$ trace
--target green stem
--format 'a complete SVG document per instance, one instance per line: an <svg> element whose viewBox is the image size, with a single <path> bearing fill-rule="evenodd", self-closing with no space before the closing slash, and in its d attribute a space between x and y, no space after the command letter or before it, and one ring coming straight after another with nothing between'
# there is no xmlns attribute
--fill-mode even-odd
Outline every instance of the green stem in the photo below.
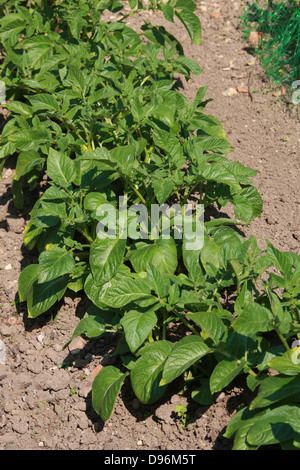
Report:
<svg viewBox="0 0 300 470"><path fill-rule="evenodd" d="M140 199L145 206L147 205L146 201L139 191L135 186L133 183L129 182L130 187L133 189L136 194Z"/></svg>
<svg viewBox="0 0 300 470"><path fill-rule="evenodd" d="M280 339L285 347L288 352L290 349L290 348L286 340L276 325L274 328L274 329Z"/></svg>

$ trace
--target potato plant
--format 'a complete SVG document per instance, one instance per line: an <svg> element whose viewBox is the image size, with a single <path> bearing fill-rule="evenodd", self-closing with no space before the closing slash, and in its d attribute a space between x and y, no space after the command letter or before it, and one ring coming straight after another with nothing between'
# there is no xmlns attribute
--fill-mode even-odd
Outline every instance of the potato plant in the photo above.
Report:
<svg viewBox="0 0 300 470"><path fill-rule="evenodd" d="M254 237L246 239L237 229L261 214L262 200L251 179L257 172L224 156L232 150L219 120L205 112L207 87L201 88L191 102L180 91L175 73L187 78L202 71L198 63L185 57L180 42L163 27L155 27L145 20L140 34L125 24L127 16L147 8L161 9L166 19L173 21L175 14L187 29L193 42L201 45L201 29L193 0L150 1L147 7L137 0L128 1L132 10L124 12L122 2L106 0L91 2L33 2L29 8L16 1L1 4L0 36L5 55L1 69L7 92L9 116L2 135L0 153L3 167L8 156L16 156L16 165L12 186L16 207L23 208L23 184L32 186L45 174L49 185L35 204L23 238L28 250L37 249L39 261L24 268L19 277L19 299L27 304L28 318L35 318L55 308L67 291L82 292L91 304L68 341L82 334L91 341L108 334L116 344L114 355L118 357L118 366L105 366L96 377L92 389L92 406L105 422L110 417L117 396L125 380L130 382L134 393L142 404L151 404L163 398L169 386L178 386L195 401L207 405L239 375L246 375L248 387L259 392L249 407L238 412L225 433L228 438L234 437L234 449L249 449L278 442L283 448L297 447L299 431L296 417L299 412L299 369L297 351L290 346L300 332L299 289L300 257L293 253L279 252L269 241L266 251L259 248ZM176 207L182 216L189 203L193 207L201 206L206 211L202 227L202 244L191 249L189 238L179 232L174 214L160 215L153 225L152 206ZM124 233L123 218L136 225L134 209L142 207L147 213L139 232ZM101 207L112 207L117 221L114 235L98 230L105 225ZM233 206L235 219L211 215L228 204ZM120 16L106 23L102 17L106 9ZM269 367L279 371L277 378L269 376ZM170 232L161 230L167 217ZM197 225L197 215L193 214L191 226Z"/></svg>

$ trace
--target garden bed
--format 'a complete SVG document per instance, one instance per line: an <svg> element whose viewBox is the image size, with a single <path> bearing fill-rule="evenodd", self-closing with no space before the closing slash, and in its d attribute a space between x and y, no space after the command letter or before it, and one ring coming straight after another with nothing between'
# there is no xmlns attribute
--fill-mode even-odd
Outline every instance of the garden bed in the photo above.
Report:
<svg viewBox="0 0 300 470"><path fill-rule="evenodd" d="M110 336L90 342L78 337L67 349L62 350L85 310L85 299L79 294L69 293L60 304L59 314L54 320L47 314L34 320L26 318L26 311L16 301L18 277L22 268L37 261L36 254L23 247L23 233L32 205L42 188L43 182L32 192L25 191L25 206L21 211L15 208L12 201L11 182L13 170L7 161L1 186L0 250L1 280L0 305L0 333L6 349L5 361L0 366L0 449L13 450L31 449L164 450L230 450L232 443L222 435L238 406L248 404L252 397L242 381L238 379L222 392L211 406L198 405L180 394L166 395L154 405L143 405L138 402L129 386L123 386L110 419L104 424L91 406L91 390L95 369L100 365L114 364L114 358L109 355L115 345ZM182 91L188 99L193 99L199 87L209 84L208 97L213 98L206 109L223 123L228 139L235 150L227 157L258 170L254 182L262 197L264 206L261 217L253 220L250 226L242 229L245 234L257 236L259 247L264 248L266 238L279 249L299 253L299 181L300 165L299 158L300 138L296 107L289 111L272 92L272 87L258 62L254 63L238 28L238 19L242 13L240 2L221 1L217 2L200 2L198 12L202 22L203 46L191 45L187 33L180 24L168 24L168 28L181 42L187 56L198 62L205 72L187 83L182 79ZM186 407L186 422L175 413L177 404ZM150 18L153 24L166 24L161 14L153 13ZM130 18L129 25L138 28L140 21L139 16Z"/></svg>

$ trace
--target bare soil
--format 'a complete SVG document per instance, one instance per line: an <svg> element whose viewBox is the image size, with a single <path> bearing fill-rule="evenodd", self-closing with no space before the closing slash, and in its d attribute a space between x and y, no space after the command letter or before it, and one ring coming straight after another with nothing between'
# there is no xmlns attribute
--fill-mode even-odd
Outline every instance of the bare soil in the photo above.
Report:
<svg viewBox="0 0 300 470"><path fill-rule="evenodd" d="M129 386L125 383L118 398L111 418L104 424L91 407L91 388L96 366L115 363L109 353L115 348L111 337L88 342L81 338L67 349L62 350L85 310L86 301L81 294L75 295L70 294L60 303L58 316L44 315L33 321L27 318L26 308L17 302L17 281L21 269L36 260L36 253L29 252L24 248L22 238L32 205L38 196L40 188L26 194L26 203L22 212L15 209L12 201L11 182L14 166L8 164L4 170L4 177L0 184L0 340L4 341L6 356L0 365L0 450L230 450L233 442L223 437L224 430L239 405L247 404L251 396L241 380L235 382L218 396L211 407L200 406L173 390L154 406L142 406L135 398ZM283 101L273 94L274 88L251 52L251 45L242 41L242 33L238 26L238 19L242 13L244 2L221 0L215 3L209 0L199 3L198 13L203 27L203 46L192 46L186 32L177 21L173 24L166 23L160 14L148 15L147 19L156 24L163 24L182 42L187 56L199 62L205 73L195 77L187 83L183 80L183 93L192 100L199 87L209 85L208 96L214 100L208 104L207 111L221 120L234 151L228 157L258 170L254 182L262 195L264 206L262 216L244 230L246 235L255 234L262 249L267 238L279 249L300 253L299 181L300 173L299 149L300 145L299 112L297 106L287 107ZM187 407L187 426L183 427L174 413L177 403ZM228 93L229 88L248 87L249 92ZM129 25L139 27L141 17L131 17Z"/></svg>

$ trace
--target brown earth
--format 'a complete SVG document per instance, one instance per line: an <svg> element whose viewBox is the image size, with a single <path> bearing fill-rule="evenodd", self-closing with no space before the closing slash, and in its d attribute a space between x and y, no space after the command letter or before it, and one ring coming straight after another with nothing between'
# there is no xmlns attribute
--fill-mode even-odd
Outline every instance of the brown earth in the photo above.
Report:
<svg viewBox="0 0 300 470"><path fill-rule="evenodd" d="M18 276L22 268L36 260L34 253L30 253L22 246L22 236L32 202L39 192L27 194L25 208L21 211L14 209L10 187L13 170L7 165L0 186L1 215L0 220L0 344L4 345L6 354L0 365L0 450L189 450L230 450L232 443L222 436L226 426L240 404L248 403L249 395L240 380L220 394L211 407L200 406L177 393L167 396L155 406L150 407L139 404L129 387L125 383L118 398L111 418L104 424L91 408L91 387L96 366L112 364L114 359L108 356L114 345L109 337L88 343L81 338L67 350L62 349L85 310L85 300L78 295L66 297L60 305L59 314L55 317L46 315L30 322L26 316L26 310L16 302ZM199 87L209 85L208 96L215 99L207 106L208 112L220 119L234 150L228 157L258 170L254 181L262 196L264 204L263 215L244 230L246 235L252 234L256 236L261 247L265 247L265 239L269 239L278 249L300 253L299 183L300 169L299 155L300 137L297 105L288 109L282 101L272 93L272 87L259 64L255 62L238 26L238 19L243 10L243 3L231 0L214 3L208 0L199 4L198 12L202 22L203 46L191 46L188 35L179 23L167 24L167 28L182 42L187 56L199 62L205 73L183 83L186 96L192 99ZM186 428L175 417L176 404L186 405L188 418ZM166 24L161 15L154 14L147 17L154 23ZM131 17L130 26L138 26L140 18Z"/></svg>

